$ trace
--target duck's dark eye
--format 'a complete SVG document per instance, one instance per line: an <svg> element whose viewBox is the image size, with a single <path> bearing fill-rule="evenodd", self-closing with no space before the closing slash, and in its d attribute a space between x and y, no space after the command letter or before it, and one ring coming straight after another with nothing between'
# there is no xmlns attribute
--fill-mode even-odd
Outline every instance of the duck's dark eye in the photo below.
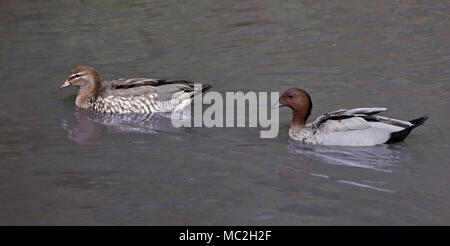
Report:
<svg viewBox="0 0 450 246"><path fill-rule="evenodd" d="M75 79L81 76L80 74L73 74L75 75L71 75L70 77L71 81L73 79Z"/></svg>
<svg viewBox="0 0 450 246"><path fill-rule="evenodd" d="M76 78L76 76L75 75L71 75L69 78L69 80L72 80Z"/></svg>
<svg viewBox="0 0 450 246"><path fill-rule="evenodd" d="M289 98L293 98L293 95L288 95Z"/></svg>

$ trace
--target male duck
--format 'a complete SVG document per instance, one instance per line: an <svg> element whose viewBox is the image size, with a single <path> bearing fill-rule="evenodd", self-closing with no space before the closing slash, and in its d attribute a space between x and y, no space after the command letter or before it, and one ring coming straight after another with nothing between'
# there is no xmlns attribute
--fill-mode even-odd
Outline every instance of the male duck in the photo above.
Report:
<svg viewBox="0 0 450 246"><path fill-rule="evenodd" d="M312 123L305 124L311 112L312 106L312 102L310 97L306 91L296 88L292 88L283 93L275 107L287 106L293 110L293 117L289 131L290 138L312 144L351 146L370 146L380 144L389 144L403 141L413 129L422 124L428 119L428 115L414 120L406 121L373 115L386 110L386 108L366 108L342 109L324 114L320 116Z"/></svg>
<svg viewBox="0 0 450 246"><path fill-rule="evenodd" d="M166 80L142 78L121 79L105 81L101 81L99 74L92 68L84 66L79 66L70 73L67 79L60 87L61 89L72 85L78 86L79 90L75 105L80 108L98 111L105 113L119 113L121 114L134 113L146 114L156 112L172 112L179 111L191 103L193 95L205 91L211 87L211 83L203 84L201 88L192 87L192 82L181 80Z"/></svg>

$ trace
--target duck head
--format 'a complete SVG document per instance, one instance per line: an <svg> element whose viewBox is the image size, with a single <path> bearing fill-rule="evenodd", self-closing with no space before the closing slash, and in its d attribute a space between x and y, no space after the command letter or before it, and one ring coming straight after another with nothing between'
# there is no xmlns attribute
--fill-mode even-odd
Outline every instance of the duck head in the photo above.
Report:
<svg viewBox="0 0 450 246"><path fill-rule="evenodd" d="M300 128L304 127L306 121L310 115L312 108L312 103L311 98L307 92L302 89L296 88L291 88L284 92L281 96L279 100L278 104L274 105L274 107L281 107L285 106L291 108L293 111L293 119L291 124L291 128Z"/></svg>
<svg viewBox="0 0 450 246"><path fill-rule="evenodd" d="M100 77L97 71L92 68L85 66L78 66L72 71L64 82L60 87L60 89L73 85L79 87L79 91L76 102L77 105L87 98L94 97L98 91L101 85Z"/></svg>
<svg viewBox="0 0 450 246"><path fill-rule="evenodd" d="M60 89L73 85L77 86L81 89L88 88L94 88L98 84L99 87L100 83L100 78L98 72L96 71L92 68L85 66L78 66L71 72L66 80L60 87Z"/></svg>

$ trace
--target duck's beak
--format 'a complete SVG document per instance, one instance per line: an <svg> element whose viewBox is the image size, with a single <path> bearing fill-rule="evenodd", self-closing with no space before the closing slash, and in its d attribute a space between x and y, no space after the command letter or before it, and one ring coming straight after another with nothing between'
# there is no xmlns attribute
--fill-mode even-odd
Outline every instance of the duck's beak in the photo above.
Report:
<svg viewBox="0 0 450 246"><path fill-rule="evenodd" d="M274 109L279 108L285 105L281 104L278 100L277 102L273 104L271 108Z"/></svg>
<svg viewBox="0 0 450 246"><path fill-rule="evenodd" d="M66 80L60 87L60 89L62 89L66 87L70 86L70 84L68 80Z"/></svg>

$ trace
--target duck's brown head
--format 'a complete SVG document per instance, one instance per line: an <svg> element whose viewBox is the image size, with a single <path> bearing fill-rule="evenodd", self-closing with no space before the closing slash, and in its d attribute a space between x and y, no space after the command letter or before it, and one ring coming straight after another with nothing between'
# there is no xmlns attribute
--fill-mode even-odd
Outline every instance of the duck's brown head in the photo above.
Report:
<svg viewBox="0 0 450 246"><path fill-rule="evenodd" d="M306 121L310 115L312 108L312 103L311 98L307 92L302 89L296 88L291 88L283 93L279 100L279 107L286 106L292 109L294 115L291 126L296 127L303 127Z"/></svg>
<svg viewBox="0 0 450 246"><path fill-rule="evenodd" d="M101 83L100 77L97 71L92 68L85 66L78 66L70 73L68 77L60 87L60 89L73 85L80 88L76 101L77 106L81 107L83 103L88 99L96 96L99 90Z"/></svg>
<svg viewBox="0 0 450 246"><path fill-rule="evenodd" d="M78 66L71 72L66 80L60 87L60 89L73 85L77 86L81 89L91 89L98 88L100 85L100 77L97 71L90 67L84 66Z"/></svg>

